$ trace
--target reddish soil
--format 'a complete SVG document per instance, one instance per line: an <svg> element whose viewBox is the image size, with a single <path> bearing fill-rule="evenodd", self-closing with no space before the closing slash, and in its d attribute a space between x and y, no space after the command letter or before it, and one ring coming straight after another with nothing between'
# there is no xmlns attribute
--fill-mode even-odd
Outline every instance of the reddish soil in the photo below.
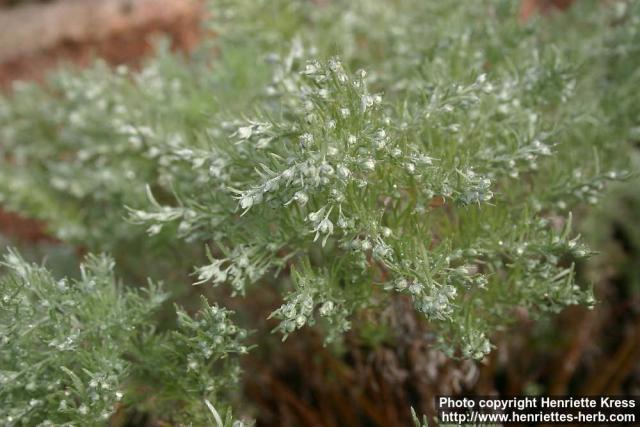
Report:
<svg viewBox="0 0 640 427"><path fill-rule="evenodd" d="M160 33L170 35L174 48L189 50L195 45L198 39L198 31L194 29L194 23L186 18L174 23L150 23L143 27L132 28L104 39L78 41L70 40L61 43L52 48L40 52L22 55L0 64L0 86L6 87L16 80L34 80L41 81L49 70L56 68L61 63L70 62L82 66L88 65L93 57L97 56L103 58L112 65L122 64L137 65L151 50L150 36Z"/></svg>
<svg viewBox="0 0 640 427"><path fill-rule="evenodd" d="M30 30L22 30L22 34L15 34L19 30L14 30L14 39L0 43L0 87L7 88L14 80L42 80L47 72L68 61L80 66L87 66L94 57L101 57L112 65L125 64L136 66L151 51L153 39L161 34L169 37L175 49L190 51L198 42L202 33L200 24L204 11L201 3L197 1L167 2L155 7L150 6L143 0L123 0L115 6L93 8L73 0L60 0L51 3L22 5L12 8L0 8L0 21L10 22L12 18L33 17L23 26L28 26ZM61 12L66 13L68 9L71 13L78 8L77 17L69 17L69 30L53 28L52 18L58 19ZM103 4L111 5L115 0L101 0ZM84 25L76 23L85 19ZM10 27L6 33L12 33ZM58 5L65 5L64 10Z"/></svg>
<svg viewBox="0 0 640 427"><path fill-rule="evenodd" d="M6 212L0 209L0 233L13 239L28 243L50 242L54 242L57 240L47 234L45 224L35 220L24 218L16 214L10 212Z"/></svg>
<svg viewBox="0 0 640 427"><path fill-rule="evenodd" d="M532 18L534 14L540 13L545 15L554 11L560 11L568 9L573 4L574 0L521 0L520 15L519 17L521 22L525 22Z"/></svg>

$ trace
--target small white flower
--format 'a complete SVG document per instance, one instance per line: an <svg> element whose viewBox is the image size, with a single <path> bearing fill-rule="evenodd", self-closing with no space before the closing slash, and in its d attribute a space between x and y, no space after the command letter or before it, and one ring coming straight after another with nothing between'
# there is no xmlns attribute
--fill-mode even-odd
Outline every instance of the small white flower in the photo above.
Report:
<svg viewBox="0 0 640 427"><path fill-rule="evenodd" d="M271 137L265 137L259 139L256 144L256 148L261 149L267 148L272 139Z"/></svg>
<svg viewBox="0 0 640 427"><path fill-rule="evenodd" d="M351 173L351 171L345 166L341 164L337 166L337 172L339 177L346 180L347 179L350 177Z"/></svg>
<svg viewBox="0 0 640 427"><path fill-rule="evenodd" d="M342 69L342 65L340 60L339 59L334 57L330 59L328 64L329 68L332 72L336 72Z"/></svg>
<svg viewBox="0 0 640 427"><path fill-rule="evenodd" d="M294 194L293 199L301 206L303 206L308 202L309 198L307 194L301 191L299 191Z"/></svg>
<svg viewBox="0 0 640 427"><path fill-rule="evenodd" d="M263 185L263 190L264 192L277 191L279 187L279 180L277 177L269 180Z"/></svg>
<svg viewBox="0 0 640 427"><path fill-rule="evenodd" d="M329 176L333 176L335 172L334 168L329 164L325 162L324 162L320 165L319 170L319 172L324 175Z"/></svg>
<svg viewBox="0 0 640 427"><path fill-rule="evenodd" d="M313 164L307 163L302 166L301 171L305 177L312 177L316 175L317 175L317 169Z"/></svg>
<svg viewBox="0 0 640 427"><path fill-rule="evenodd" d="M299 140L301 145L305 148L309 147L314 142L314 138L312 134L308 133L305 133L300 136Z"/></svg>
<svg viewBox="0 0 640 427"><path fill-rule="evenodd" d="M318 231L323 234L331 234L333 231L334 227L332 222L327 218L325 218L319 223L318 227Z"/></svg>
<svg viewBox="0 0 640 427"><path fill-rule="evenodd" d="M220 260L215 260L210 264L205 266L199 267L196 271L198 275L198 281L194 284L201 284L210 281L212 281L217 284L225 282L227 279L227 271L221 269L221 265L227 260L225 258Z"/></svg>
<svg viewBox="0 0 640 427"><path fill-rule="evenodd" d="M329 69L335 73L337 71L342 70L342 63L339 58L334 58L336 57L329 59Z"/></svg>
<svg viewBox="0 0 640 427"><path fill-rule="evenodd" d="M308 314L312 312L314 307L314 303L313 298L312 298L308 296L304 300L302 304L302 312L306 314Z"/></svg>
<svg viewBox="0 0 640 427"><path fill-rule="evenodd" d="M342 229L347 229L353 226L353 221L348 220L348 219L341 215L338 220L337 223L338 227Z"/></svg>
<svg viewBox="0 0 640 427"><path fill-rule="evenodd" d="M551 149L545 144L537 140L536 139L533 143L534 147L539 151L541 155L547 156L551 155Z"/></svg>
<svg viewBox="0 0 640 427"><path fill-rule="evenodd" d="M423 154L419 154L421 155L416 156L416 161L425 165L430 165L433 163L433 159L430 157Z"/></svg>
<svg viewBox="0 0 640 427"><path fill-rule="evenodd" d="M325 316L330 315L334 308L334 303L331 301L327 301L320 307L319 311L320 315Z"/></svg>
<svg viewBox="0 0 640 427"><path fill-rule="evenodd" d="M422 286L420 283L414 282L409 287L409 292L415 295L420 293L421 289L422 291Z"/></svg>
<svg viewBox="0 0 640 427"><path fill-rule="evenodd" d="M361 98L361 108L363 112L366 112L368 108L374 105L374 100L372 99L374 98L369 95L363 95Z"/></svg>
<svg viewBox="0 0 640 427"><path fill-rule="evenodd" d="M295 322L297 327L299 328L303 327L306 323L306 317L302 315L300 315L296 317Z"/></svg>
<svg viewBox="0 0 640 427"><path fill-rule="evenodd" d="M405 168L408 173L412 175L415 174L416 170L416 168L415 164L411 162L407 162L405 165Z"/></svg>
<svg viewBox="0 0 640 427"><path fill-rule="evenodd" d="M240 198L240 202L239 203L241 208L245 210L249 209L253 206L254 202L254 197L251 195L245 194Z"/></svg>
<svg viewBox="0 0 640 427"><path fill-rule="evenodd" d="M316 62L309 62L305 65L305 69L302 72L302 74L307 75L311 75L316 74L319 70L319 64Z"/></svg>
<svg viewBox="0 0 640 427"><path fill-rule="evenodd" d="M316 233L314 240L315 242L319 238L320 234L326 235L325 236L322 242L322 247L327 243L328 237L332 234L334 230L334 226L332 222L326 217L321 221L320 221L314 230Z"/></svg>
<svg viewBox="0 0 640 427"><path fill-rule="evenodd" d="M283 176L281 177L287 181L290 181L294 176L294 172L293 168L289 168L282 172L281 176Z"/></svg>
<svg viewBox="0 0 640 427"><path fill-rule="evenodd" d="M282 313L285 317L286 318L290 319L294 318L297 314L296 307L292 304L286 304L282 309Z"/></svg>
<svg viewBox="0 0 640 427"><path fill-rule="evenodd" d="M250 138L252 135L253 131L252 126L245 126L239 128L236 133L239 139L245 140Z"/></svg>
<svg viewBox="0 0 640 427"><path fill-rule="evenodd" d="M395 282L395 286L397 290L401 291L407 288L408 286L408 281L404 278L397 278Z"/></svg>
<svg viewBox="0 0 640 427"><path fill-rule="evenodd" d="M336 189L332 189L330 193L332 199L339 203L343 202L345 199L345 197L343 193Z"/></svg>
<svg viewBox="0 0 640 427"><path fill-rule="evenodd" d="M373 250L373 254L374 258L381 260L391 256L392 252L392 249L387 245L383 243L380 243L375 246Z"/></svg>
<svg viewBox="0 0 640 427"><path fill-rule="evenodd" d="M376 165L375 160L372 158L368 158L370 159L367 159L362 163L363 167L367 170L374 170Z"/></svg>
<svg viewBox="0 0 640 427"><path fill-rule="evenodd" d="M306 102L305 100L304 107L305 111L310 112L312 112L314 109L314 104L311 100L307 100Z"/></svg>
<svg viewBox="0 0 640 427"><path fill-rule="evenodd" d="M344 119L348 118L350 115L350 110L347 108L341 108L339 111L341 117Z"/></svg>
<svg viewBox="0 0 640 427"><path fill-rule="evenodd" d="M311 221L313 223L318 223L321 219L324 214L325 209L324 207L319 210L315 212L310 213L307 217L309 221Z"/></svg>

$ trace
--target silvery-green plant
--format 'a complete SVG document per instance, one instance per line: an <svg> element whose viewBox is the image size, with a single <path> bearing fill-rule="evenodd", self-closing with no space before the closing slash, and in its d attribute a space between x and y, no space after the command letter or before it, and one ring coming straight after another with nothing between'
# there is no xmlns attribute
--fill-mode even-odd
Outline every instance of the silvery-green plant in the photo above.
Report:
<svg viewBox="0 0 640 427"><path fill-rule="evenodd" d="M27 262L11 250L2 261L3 274L0 278L0 421L5 426L104 425L118 410L133 404L159 406L155 411L186 423L204 423L209 417L209 406L214 402L220 411L228 406L225 396L235 387L239 371L235 355L245 353L248 349L240 343L247 333L236 327L229 318L229 312L203 301L201 310L193 317L178 308L178 327L169 333L159 333L154 326L154 315L167 296L156 285L137 290L121 286L114 277L112 260L104 256L88 256L80 269L80 279L56 279L43 267ZM148 387L152 382L158 387L150 396L140 392L139 387Z"/></svg>
<svg viewBox="0 0 640 427"><path fill-rule="evenodd" d="M275 286L284 301L270 315L279 321L276 329L284 338L306 325L322 324L328 341L337 340L370 312L383 313L391 298L408 297L437 333L439 346L451 355L480 359L491 350L490 334L514 321L514 310L524 309L534 317L574 304L594 304L589 284L575 282L574 264L592 254L572 228L572 211L577 218L597 203L608 182L628 178L626 159L640 124L637 102L628 97L640 80L637 70L638 5L622 3L606 10L592 2L581 2L570 14L524 25L517 22L514 1L451 2L362 0L332 1L212 1L217 37L185 64L180 57L164 52L138 73L99 66L82 73L62 73L45 89L23 85L1 103L3 166L0 170L0 200L11 208L41 217L62 240L149 260L159 250L199 254L177 261L132 263L138 274L151 275L191 264L194 284L228 285L238 297L264 286Z"/></svg>
<svg viewBox="0 0 640 427"><path fill-rule="evenodd" d="M455 49L440 52L431 58L421 43L429 31L413 20L420 14L375 9L373 21L385 23L378 33L374 24L367 32L358 26L356 14L321 31L341 30L342 37L357 37L362 30L383 53L371 63L373 70L351 72L339 57L315 58L325 40L306 33L291 40L290 48L267 55L273 74L251 116L220 123L209 135L209 149L192 154L201 166L193 169L194 181L208 182L208 189L176 193L176 204L160 204L149 189L150 210L131 210L132 222L146 224L153 234L169 224L177 224L178 236L200 236L210 247L210 263L196 268L197 283L230 284L237 295L270 274L292 269L293 286L283 305L272 313L285 337L300 327L325 319L329 340L340 336L356 313L365 308L384 309L387 299L396 293L405 294L439 331L441 347L453 355L458 348L464 357L480 358L490 350L489 334L512 320L514 307L525 308L533 316L574 304L593 304L591 291L574 283L573 262L591 254L572 233L570 210L582 203L596 203L606 181L625 178L625 171L603 170L603 154L612 149L603 141L593 139L589 158L571 159L580 142L575 137L593 126L595 105L584 106L575 86L592 78L581 75L575 62L567 59L570 47L545 46L509 25L499 29L485 21L473 31L499 38L519 33L520 41L512 50L505 47L499 56L487 46L475 46L470 30L448 36ZM439 6L400 2L414 11L439 11ZM321 23L333 16L330 8L312 15ZM357 64L366 51L350 53L349 64ZM393 28L391 40L379 41L388 28ZM464 70L452 66L458 60L469 62ZM436 35L430 36L434 49L440 43ZM511 54L522 60L513 68ZM487 60L496 71L484 72ZM590 59L591 52L584 50L582 60ZM452 22L460 18L450 9ZM290 13L305 13L301 6Z"/></svg>

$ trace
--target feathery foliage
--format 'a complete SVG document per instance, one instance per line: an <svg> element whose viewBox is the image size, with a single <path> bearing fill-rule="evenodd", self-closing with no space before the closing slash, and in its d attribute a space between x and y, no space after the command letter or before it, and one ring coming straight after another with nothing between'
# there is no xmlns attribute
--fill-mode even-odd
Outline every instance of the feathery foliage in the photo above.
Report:
<svg viewBox="0 0 640 427"><path fill-rule="evenodd" d="M640 111L638 54L640 13L639 4L621 2L607 8L594 1L580 2L565 15L518 24L514 1L353 0L324 2L277 0L212 1L215 37L187 60L164 49L139 72L98 64L89 70L56 73L44 87L19 83L10 97L0 99L0 203L43 220L60 239L95 251L110 250L134 277L170 277L172 284L226 285L236 297L269 285L281 295L283 304L271 313L283 338L306 326L320 325L328 342L339 341L345 332L372 319L370 313L382 313L391 299L403 294L434 328L439 348L451 356L480 359L491 350L491 334L517 320L513 310L524 309L532 316L543 316L573 304L594 305L590 284L575 282L574 264L593 254L572 227L572 217L581 220L600 200L610 181L624 181L638 171L629 159L640 132ZM153 377L161 394L199 396L186 399L185 412L216 417L218 412L193 408L237 378L237 369L224 365L215 377L203 375L214 360L222 366L226 354L246 351L223 309L206 306L198 321L178 310L178 336L153 334L149 315L158 299L114 287L104 269L95 273L106 285L104 297L119 303L88 311L101 294L79 298L77 316L94 325L125 321L141 329L115 330L103 350L89 350L77 360L61 350L55 363L79 377L60 374L50 387L90 393L84 384L92 372L103 372L111 391L137 374ZM53 342L63 346L75 323L66 317L50 331L23 336L2 355ZM21 281L54 289L59 283L35 268L20 264L33 278L14 275L2 282L19 290ZM12 400L11 417L26 413L31 395L26 380L19 390L3 389ZM115 410L113 391L106 400L99 396L100 414ZM76 417L85 399L67 399ZM49 402L35 396L34 415ZM15 329L38 324L19 318ZM76 287L78 295L91 280L84 277ZM191 281L177 274L187 267L192 271ZM127 358L108 347L129 348ZM101 371L94 366L102 356L108 362ZM44 315L32 302L33 316Z"/></svg>
<svg viewBox="0 0 640 427"><path fill-rule="evenodd" d="M78 280L56 279L44 268L24 261L16 252L9 251L2 265L7 271L0 279L0 341L2 345L0 379L0 420L6 426L23 425L103 425L120 406L136 401L147 400L177 420L202 423L209 418L205 400L226 406L223 396L231 392L240 371L234 354L245 353L248 349L239 343L246 335L245 331L237 328L229 319L229 312L205 302L195 318L178 308L178 327L169 333L159 333L155 331L153 314L167 297L156 285L138 291L123 287L116 282L113 274L114 262L106 256L88 256L81 267L81 275ZM153 392L153 399L136 389L141 385L135 378L157 383L159 392Z"/></svg>

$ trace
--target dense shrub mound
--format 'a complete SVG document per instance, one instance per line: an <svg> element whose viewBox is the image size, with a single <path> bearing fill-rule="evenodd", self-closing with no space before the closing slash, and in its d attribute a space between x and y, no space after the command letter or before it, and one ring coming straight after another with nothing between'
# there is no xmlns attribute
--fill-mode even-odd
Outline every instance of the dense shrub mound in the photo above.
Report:
<svg viewBox="0 0 640 427"><path fill-rule="evenodd" d="M375 350L392 341L404 324L399 307L412 319L411 338L427 346L431 358L481 360L495 347L491 339L524 317L542 323L567 306L596 304L590 281L575 271L593 253L577 232L612 183L632 177L640 126L638 55L640 15L637 4L583 2L561 15L519 24L515 1L446 2L415 0L317 1L214 1L213 37L187 60L161 46L158 56L138 72L97 64L89 70L56 73L44 87L22 84L0 102L0 202L8 208L44 222L55 237L84 251L112 253L126 282L163 281L164 297L153 287L146 295L115 283L109 258L90 257L78 281L61 280L9 253L2 289L2 381L13 385L0 389L0 416L10 425L92 424L132 408L172 422L228 424L220 415L234 405L239 369L232 356L257 343L254 353L270 352L281 340L323 343L322 352L337 354L354 339ZM153 316L163 298L184 301L190 308L197 293L234 307L243 328L257 329L251 340L227 319L228 311L206 303L198 316L178 309L177 323L168 315ZM322 338L306 341L309 326Z"/></svg>

